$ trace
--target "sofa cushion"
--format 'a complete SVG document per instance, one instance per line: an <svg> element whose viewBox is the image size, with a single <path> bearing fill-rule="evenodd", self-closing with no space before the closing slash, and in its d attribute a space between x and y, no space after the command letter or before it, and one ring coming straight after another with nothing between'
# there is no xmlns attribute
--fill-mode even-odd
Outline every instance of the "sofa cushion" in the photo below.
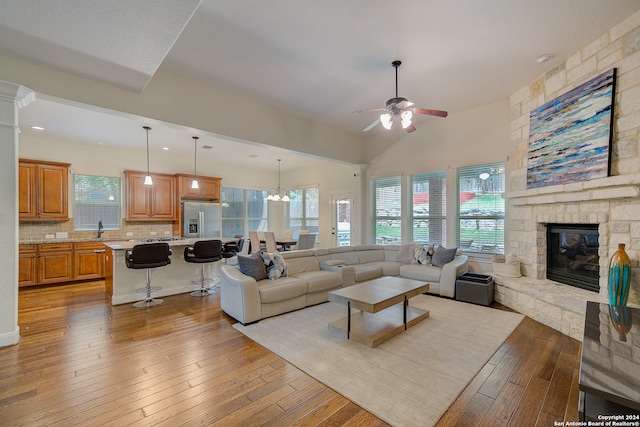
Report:
<svg viewBox="0 0 640 427"><path fill-rule="evenodd" d="M382 276L382 267L373 263L369 264L359 264L353 265L355 273L355 278L356 282L360 282L374 279Z"/></svg>
<svg viewBox="0 0 640 427"><path fill-rule="evenodd" d="M432 257L431 262L433 266L438 267L444 267L444 265L452 261L455 257L457 250L457 248L448 249L443 247L444 246L439 245Z"/></svg>
<svg viewBox="0 0 640 427"><path fill-rule="evenodd" d="M369 248L363 250L358 247L356 248L355 252L358 256L359 262L360 264L375 262L381 262L385 260L384 255L384 250L382 246L377 246Z"/></svg>
<svg viewBox="0 0 640 427"><path fill-rule="evenodd" d="M405 264L411 264L413 260L414 256L414 251L417 244L411 243L409 244L405 244L401 245L400 249L396 257L396 261Z"/></svg>
<svg viewBox="0 0 640 427"><path fill-rule="evenodd" d="M416 264L411 264L409 265L404 265L400 266L400 276L406 278L423 281L428 283L431 282L439 282L441 274L442 269L438 267Z"/></svg>
<svg viewBox="0 0 640 427"><path fill-rule="evenodd" d="M307 282L307 292L312 293L330 290L341 286L343 281L342 276L340 273L328 271L310 271L297 274L295 277Z"/></svg>
<svg viewBox="0 0 640 427"><path fill-rule="evenodd" d="M271 253L263 252L261 254L267 273L267 277L271 280L275 280L281 277L288 275L287 266L283 257L278 253Z"/></svg>
<svg viewBox="0 0 640 427"><path fill-rule="evenodd" d="M307 290L307 283L303 280L292 277L281 277L276 280L261 280L258 284L258 288L260 295L260 299L262 304L274 303L293 299L306 294Z"/></svg>
<svg viewBox="0 0 640 427"><path fill-rule="evenodd" d="M240 255L238 255L238 266L241 272L246 275L252 277L257 281L267 278L267 271L263 260L260 252L257 252L248 257Z"/></svg>

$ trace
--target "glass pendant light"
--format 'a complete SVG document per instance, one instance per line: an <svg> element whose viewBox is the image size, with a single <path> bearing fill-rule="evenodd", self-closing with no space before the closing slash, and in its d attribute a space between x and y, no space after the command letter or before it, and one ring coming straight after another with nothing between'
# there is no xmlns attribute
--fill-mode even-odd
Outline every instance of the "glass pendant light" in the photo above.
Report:
<svg viewBox="0 0 640 427"><path fill-rule="evenodd" d="M197 142L199 138L198 136L193 136L194 142L194 169L193 180L191 186L192 189L199 189L199 184L197 180L196 169L197 153L196 155L197 149Z"/></svg>
<svg viewBox="0 0 640 427"><path fill-rule="evenodd" d="M288 202L291 200L290 199L286 191L282 191L281 189L280 182L280 176L281 172L280 169L280 165L281 159L277 159L279 163L278 164L278 186L275 192L275 194L269 194L266 199L266 200L271 201L279 201Z"/></svg>
<svg viewBox="0 0 640 427"><path fill-rule="evenodd" d="M153 183L152 178L150 174L149 161L149 145L148 132L152 129L148 126L143 126L143 130L144 128L146 132L146 145L147 167L147 174L145 177L144 181L144 185L153 185Z"/></svg>

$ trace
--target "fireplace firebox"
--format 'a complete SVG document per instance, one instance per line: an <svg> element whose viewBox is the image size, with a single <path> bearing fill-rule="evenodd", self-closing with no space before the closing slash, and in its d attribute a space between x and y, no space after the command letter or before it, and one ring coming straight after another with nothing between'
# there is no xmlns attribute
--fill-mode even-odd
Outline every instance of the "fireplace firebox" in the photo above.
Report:
<svg viewBox="0 0 640 427"><path fill-rule="evenodd" d="M598 224L547 224L547 278L562 283L595 292L599 292L599 257L598 253L599 241Z"/></svg>

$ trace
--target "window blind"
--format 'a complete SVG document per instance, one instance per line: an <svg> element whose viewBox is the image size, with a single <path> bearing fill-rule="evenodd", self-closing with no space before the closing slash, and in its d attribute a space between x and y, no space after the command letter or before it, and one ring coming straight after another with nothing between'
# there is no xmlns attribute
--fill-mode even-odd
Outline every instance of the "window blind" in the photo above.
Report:
<svg viewBox="0 0 640 427"><path fill-rule="evenodd" d="M104 230L121 230L121 179L117 177L112 177L76 174L74 176L74 230L97 230L100 220Z"/></svg>
<svg viewBox="0 0 640 427"><path fill-rule="evenodd" d="M425 244L429 243L437 245L446 243L446 171L431 172L411 175L408 178L409 198L409 202L411 209L409 213L409 218L411 226L409 232L408 241Z"/></svg>
<svg viewBox="0 0 640 427"><path fill-rule="evenodd" d="M401 221L402 217L401 202L401 176L374 179L371 187L373 192L372 197L375 210L375 241L379 244L400 244L401 240Z"/></svg>

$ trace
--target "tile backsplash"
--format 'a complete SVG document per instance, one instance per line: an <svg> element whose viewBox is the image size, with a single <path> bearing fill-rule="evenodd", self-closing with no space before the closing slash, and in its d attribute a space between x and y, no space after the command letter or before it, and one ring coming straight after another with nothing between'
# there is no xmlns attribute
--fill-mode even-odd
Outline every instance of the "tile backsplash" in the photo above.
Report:
<svg viewBox="0 0 640 427"><path fill-rule="evenodd" d="M97 225L95 230L77 231L73 230L73 220L68 221L54 222L20 222L19 227L19 238L20 242L51 240L52 242L58 240L89 239L97 237ZM172 236L172 222L143 221L129 222L123 220L122 226L122 230L105 230L102 235L102 239L120 239L124 240L154 237L163 237ZM65 232L67 237L63 237Z"/></svg>

